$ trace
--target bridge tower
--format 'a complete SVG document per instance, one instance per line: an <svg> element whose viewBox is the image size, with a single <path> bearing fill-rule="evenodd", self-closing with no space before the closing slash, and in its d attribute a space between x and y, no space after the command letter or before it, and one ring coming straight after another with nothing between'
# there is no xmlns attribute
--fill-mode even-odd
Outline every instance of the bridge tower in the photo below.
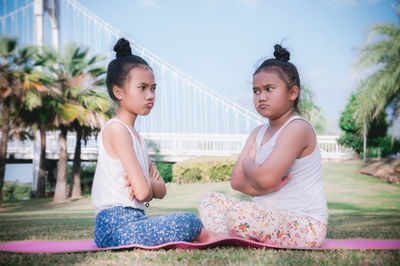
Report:
<svg viewBox="0 0 400 266"><path fill-rule="evenodd" d="M52 46L55 50L59 50L59 25L60 19L59 0L34 0L34 21L35 43L40 46L42 46L44 42L44 23L45 13L48 12L50 20L52 31L51 29L52 39Z"/></svg>
<svg viewBox="0 0 400 266"><path fill-rule="evenodd" d="M59 51L60 36L59 32L60 26L60 17L59 0L34 0L34 5L33 9L34 15L34 30L35 44L39 46L43 46L44 42L44 35L45 13L47 12L49 16L50 20L51 26L52 43L51 44L53 49ZM33 163L33 169L32 192L35 193L37 188L39 169L40 153L40 135L38 131L35 134L34 150Z"/></svg>

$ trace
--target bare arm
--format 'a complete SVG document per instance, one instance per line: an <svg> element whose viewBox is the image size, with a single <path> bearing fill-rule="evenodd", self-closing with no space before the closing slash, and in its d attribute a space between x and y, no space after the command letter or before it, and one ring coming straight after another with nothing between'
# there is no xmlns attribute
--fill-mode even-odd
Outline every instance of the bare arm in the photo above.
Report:
<svg viewBox="0 0 400 266"><path fill-rule="evenodd" d="M104 145L107 152L110 156L113 155L120 160L126 173L128 181L131 185L135 198L140 201L148 201L152 199L153 195L152 186L147 180L147 178L143 175L141 167L137 160L133 147L133 142L132 138L130 134L125 126L118 123L113 123L104 129L103 134Z"/></svg>
<svg viewBox="0 0 400 266"><path fill-rule="evenodd" d="M249 183L253 187L258 190L268 189L277 185L282 179L282 177L292 164L297 157L307 148L310 149L310 145L315 145L315 135L310 125L306 122L299 120L295 120L288 125L280 134L273 150L266 160L261 164L256 164L253 158L247 157L243 162L243 172Z"/></svg>
<svg viewBox="0 0 400 266"><path fill-rule="evenodd" d="M160 175L156 165L155 163L151 161L150 157L148 157L149 167L149 179L152 187L153 193L153 197L159 199L163 199L166 194L167 193L165 183L163 179Z"/></svg>
<svg viewBox="0 0 400 266"><path fill-rule="evenodd" d="M245 194L250 195L258 195L260 192L251 185L247 180L244 174L243 167L242 168L243 161L250 153L250 152L255 146L255 138L257 134L261 127L257 127L250 135L247 140L240 155L236 162L231 175L231 184L232 188Z"/></svg>

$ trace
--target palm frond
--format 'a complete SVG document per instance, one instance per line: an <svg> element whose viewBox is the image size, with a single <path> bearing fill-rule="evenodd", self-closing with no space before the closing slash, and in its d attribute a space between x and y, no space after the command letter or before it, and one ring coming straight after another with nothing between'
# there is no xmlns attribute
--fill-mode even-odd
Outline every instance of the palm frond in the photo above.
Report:
<svg viewBox="0 0 400 266"><path fill-rule="evenodd" d="M12 56L13 56L16 51L17 43L17 39L15 38L11 38L6 36L2 36L0 39L0 57L7 59Z"/></svg>
<svg viewBox="0 0 400 266"><path fill-rule="evenodd" d="M358 64L361 68L368 68L374 71L361 82L356 98L356 106L353 114L356 122L360 124L371 121L384 111L387 106L393 104L393 101L398 101L397 95L399 94L400 88L400 25L387 23L376 25L371 29L369 41L361 50L362 55L359 59Z"/></svg>
<svg viewBox="0 0 400 266"><path fill-rule="evenodd" d="M70 123L78 117L84 110L82 106L75 104L68 103L64 103L62 106L62 108L60 110L60 115L61 121L63 124L67 124Z"/></svg>
<svg viewBox="0 0 400 266"><path fill-rule="evenodd" d="M31 91L28 91L26 94L26 99L25 104L28 110L32 111L35 108L42 105L42 98L37 94Z"/></svg>

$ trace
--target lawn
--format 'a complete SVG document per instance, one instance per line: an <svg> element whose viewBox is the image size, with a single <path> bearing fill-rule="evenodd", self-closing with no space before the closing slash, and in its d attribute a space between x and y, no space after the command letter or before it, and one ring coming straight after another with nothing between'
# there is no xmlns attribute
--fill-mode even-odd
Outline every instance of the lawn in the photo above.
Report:
<svg viewBox="0 0 400 266"><path fill-rule="evenodd" d="M400 261L400 251L365 251L337 250L315 251L260 249L223 247L205 250L185 250L151 251L136 250L61 254L15 254L0 252L0 265L84 264L110 265L117 264L226 264L319 264L398 265ZM323 164L325 188L328 200L329 213L328 238L400 239L400 186L385 183L379 179L357 173L360 162L354 161L332 162ZM93 238L95 213L89 197L58 205L52 204L49 199L12 202L5 202L0 210L0 242L34 239L67 240ZM217 191L240 197L246 198L230 188L229 183L204 183L182 185L168 184L168 194L165 199L153 201L147 213L151 216L180 211L197 212L197 204L200 196L209 191Z"/></svg>

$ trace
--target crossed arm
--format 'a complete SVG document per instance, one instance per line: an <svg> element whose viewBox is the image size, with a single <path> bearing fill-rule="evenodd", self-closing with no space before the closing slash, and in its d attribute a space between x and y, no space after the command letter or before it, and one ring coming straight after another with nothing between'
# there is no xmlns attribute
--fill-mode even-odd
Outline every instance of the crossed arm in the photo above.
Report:
<svg viewBox="0 0 400 266"><path fill-rule="evenodd" d="M150 157L148 158L149 164L149 182L151 186L153 193L153 198L162 199L166 194L166 188L165 183L163 179L160 175L156 165L155 163L151 161ZM129 196L131 201L135 200L135 196L134 191L128 178L125 174L124 177L125 181L126 179L125 188L129 188ZM149 201L152 199L148 200Z"/></svg>
<svg viewBox="0 0 400 266"><path fill-rule="evenodd" d="M159 173L155 164L148 157L149 163L149 179L146 178L143 173L133 148L133 141L131 135L124 126L116 123L112 123L103 132L104 145L107 152L110 151L109 155L115 155L121 162L126 174L124 177L126 181L126 187L129 187L131 200L136 199L143 202L146 201L150 201L154 198L163 198L166 193L166 189L165 184Z"/></svg>
<svg viewBox="0 0 400 266"><path fill-rule="evenodd" d="M291 123L281 132L271 153L263 163L259 164L255 164L255 157L257 149L255 139L261 127L256 128L249 137L234 167L231 177L231 184L232 188L248 195L254 196L267 194L280 189L291 179L290 173L287 177L283 176L295 160L307 146L310 141L310 126L301 121L295 121Z"/></svg>

